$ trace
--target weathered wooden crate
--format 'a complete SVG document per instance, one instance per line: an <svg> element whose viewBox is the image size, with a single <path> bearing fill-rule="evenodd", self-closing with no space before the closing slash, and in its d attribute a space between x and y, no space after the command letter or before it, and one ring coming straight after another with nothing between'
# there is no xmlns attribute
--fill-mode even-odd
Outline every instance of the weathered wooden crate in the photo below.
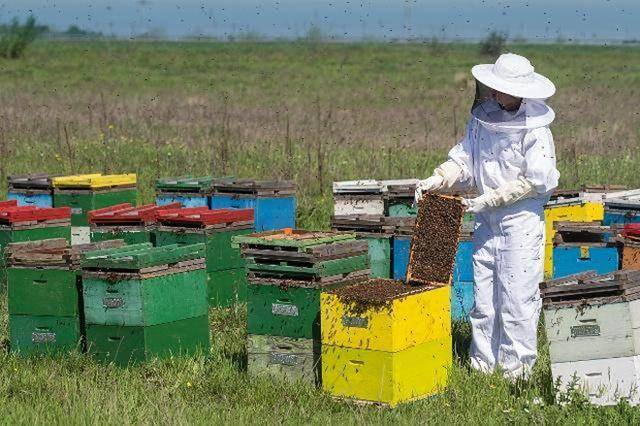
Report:
<svg viewBox="0 0 640 426"><path fill-rule="evenodd" d="M322 344L322 379L323 389L335 397L385 404L392 407L404 402L428 397L441 392L446 388L448 381L448 373L452 363L452 342L451 337L426 341L424 343L396 352L388 352L376 350L359 349L327 345Z"/></svg>
<svg viewBox="0 0 640 426"><path fill-rule="evenodd" d="M80 321L79 316L63 316L25 315L9 315L9 338L11 351L24 355L39 353L50 354L75 350L82 351Z"/></svg>
<svg viewBox="0 0 640 426"><path fill-rule="evenodd" d="M296 223L296 187L293 181L259 181L243 179L225 179L214 183L214 192L210 198L210 209L217 209L233 208L238 209L254 209L255 231L262 231L277 230L287 228L294 228Z"/></svg>
<svg viewBox="0 0 640 426"><path fill-rule="evenodd" d="M374 303L365 298L358 300L345 299L341 294L341 290L324 292L320 297L320 321L322 325L322 344L336 346L390 352L397 352L430 340L437 340L451 337L450 286L429 290L424 287L403 285L399 287L398 293L383 304ZM355 285L382 288L399 284L391 280L373 280Z"/></svg>
<svg viewBox="0 0 640 426"><path fill-rule="evenodd" d="M560 362L552 363L551 368L554 383L559 382L559 391L564 392L574 389L581 390L593 405L616 405L623 399L632 405L640 405L640 356L635 356L597 359L581 361Z"/></svg>
<svg viewBox="0 0 640 426"><path fill-rule="evenodd" d="M199 316L151 326L132 326L87 324L87 345L88 353L101 362L108 363L113 363L119 366L126 366L143 362L156 358L165 358L173 356L192 356L199 353L207 354L210 347L210 332L207 314Z"/></svg>
<svg viewBox="0 0 640 426"><path fill-rule="evenodd" d="M345 276L341 275L333 280L324 282L312 281L299 281L283 279L255 278L250 278L247 287L247 329L249 334L283 336L295 338L320 339L320 295L324 290L337 287L368 278L369 270L361 270Z"/></svg>
<svg viewBox="0 0 640 426"><path fill-rule="evenodd" d="M319 340L294 338L277 336L253 335L249 334L247 341L247 352L248 356L247 369L249 374L253 376L260 376L265 375L288 382L303 382L318 386L321 384L321 349Z"/></svg>

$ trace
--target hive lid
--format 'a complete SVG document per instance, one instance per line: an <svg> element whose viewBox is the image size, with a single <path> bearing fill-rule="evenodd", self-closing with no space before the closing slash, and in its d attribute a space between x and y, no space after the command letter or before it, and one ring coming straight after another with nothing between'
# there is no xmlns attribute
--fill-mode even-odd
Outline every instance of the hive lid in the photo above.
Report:
<svg viewBox="0 0 640 426"><path fill-rule="evenodd" d="M55 238L35 241L12 243L8 244L5 252L7 260L7 265L15 267L60 267L74 269L79 269L81 256L85 252L111 248L115 248L124 246L124 240L108 240L94 243L70 246L68 241L63 238Z"/></svg>
<svg viewBox="0 0 640 426"><path fill-rule="evenodd" d="M295 194L296 190L296 186L294 182L289 180L263 180L241 179L222 179L214 182L214 193L229 194L238 194L270 196L282 196Z"/></svg>
<svg viewBox="0 0 640 426"><path fill-rule="evenodd" d="M46 208L41 208L33 206L10 206L8 207L0 208L0 223L5 224L10 224L26 222L40 222L52 220L70 220L71 215L71 211L70 207Z"/></svg>
<svg viewBox="0 0 640 426"><path fill-rule="evenodd" d="M233 236L233 244L264 246L279 247L286 247L294 249L303 250L309 247L322 244L329 244L340 241L355 240L357 236L353 233L321 231L294 230L290 228L286 228L281 230L250 234L246 235Z"/></svg>
<svg viewBox="0 0 640 426"><path fill-rule="evenodd" d="M99 225L145 225L157 222L157 212L164 210L168 210L181 207L181 203L177 202L161 206L151 204L135 207L128 203L124 203L88 212L88 219L89 223Z"/></svg>
<svg viewBox="0 0 640 426"><path fill-rule="evenodd" d="M211 176L202 176L198 177L188 176L181 176L177 177L171 177L158 179L156 182L156 189L161 192L199 193L204 194L212 192L214 183L217 179L215 179ZM220 178L223 179L231 179L229 178Z"/></svg>
<svg viewBox="0 0 640 426"><path fill-rule="evenodd" d="M364 232L371 233L386 233L385 224L385 220L384 216L376 215L346 215L344 216L332 216L331 221L331 226L333 230L340 231Z"/></svg>
<svg viewBox="0 0 640 426"><path fill-rule="evenodd" d="M84 189L96 189L129 186L133 186L136 184L137 180L136 174L103 175L101 174L86 174L84 175L78 175L55 177L53 179L53 185L55 188Z"/></svg>
<svg viewBox="0 0 640 426"><path fill-rule="evenodd" d="M206 207L197 207L193 208L178 208L158 210L156 214L158 222L164 225L175 226L208 227L206 226L222 227L239 223L252 223L254 219L254 213L253 209L217 209L211 210Z"/></svg>
<svg viewBox="0 0 640 426"><path fill-rule="evenodd" d="M82 269L88 269L111 270L115 271L122 270L142 270L146 268L163 265L171 265L190 260L205 258L205 245L201 243L181 246L175 245L170 245L158 247L154 247L149 243L141 243L117 248L93 251L83 254Z"/></svg>
<svg viewBox="0 0 640 426"><path fill-rule="evenodd" d="M341 181L333 182L333 194L382 194L384 190L384 184L378 180L368 179L362 179L364 180Z"/></svg>
<svg viewBox="0 0 640 426"><path fill-rule="evenodd" d="M630 270L622 270L607 274L599 275L594 271L588 271L559 279L546 281L540 284L540 291L545 305L559 305L570 306L609 303L640 299L640 271Z"/></svg>
<svg viewBox="0 0 640 426"><path fill-rule="evenodd" d="M10 188L19 189L44 189L44 190L52 188L52 175L44 173L38 173L40 174L21 175L17 175L7 176L8 184Z"/></svg>

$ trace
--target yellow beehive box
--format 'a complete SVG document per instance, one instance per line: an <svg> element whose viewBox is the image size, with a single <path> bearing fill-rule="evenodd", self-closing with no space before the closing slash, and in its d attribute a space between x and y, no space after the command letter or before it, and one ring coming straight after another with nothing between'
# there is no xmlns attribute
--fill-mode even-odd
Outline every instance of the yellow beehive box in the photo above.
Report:
<svg viewBox="0 0 640 426"><path fill-rule="evenodd" d="M451 340L450 287L446 286L430 290L404 294L400 294L382 306L345 301L339 294L341 290L321 294L321 334L322 344L350 348L365 349L389 352L397 352L430 341L445 339ZM373 280L368 283L355 285L359 286L394 285L400 285L392 280ZM410 286L403 285L407 290Z"/></svg>
<svg viewBox="0 0 640 426"><path fill-rule="evenodd" d="M555 235L554 223L566 221L575 222L583 222L600 221L604 219L604 206L602 202L582 201L578 202L548 206L545 210L545 234L546 238L545 245L545 262L544 269L546 278L550 278L553 273L553 242Z"/></svg>
<svg viewBox="0 0 640 426"><path fill-rule="evenodd" d="M55 188L76 188L80 189L84 188L89 189L95 189L124 186L131 186L136 184L137 180L136 174L103 175L99 174L87 174L83 175L77 175L58 177L53 178L52 183Z"/></svg>
<svg viewBox="0 0 640 426"><path fill-rule="evenodd" d="M431 340L398 352L393 352L348 348L326 345L322 345L322 377L323 389L335 397L386 404L392 407L401 403L430 396L440 392L447 386L449 370L452 364L452 347L451 336Z"/></svg>

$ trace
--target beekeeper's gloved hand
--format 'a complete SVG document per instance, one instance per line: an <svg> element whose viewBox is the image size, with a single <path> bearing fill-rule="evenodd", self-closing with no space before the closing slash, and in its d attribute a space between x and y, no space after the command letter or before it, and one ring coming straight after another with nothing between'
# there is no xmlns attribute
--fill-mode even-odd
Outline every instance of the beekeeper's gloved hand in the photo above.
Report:
<svg viewBox="0 0 640 426"><path fill-rule="evenodd" d="M525 177L520 177L518 180L506 183L502 186L472 199L463 199L463 204L467 206L467 211L474 213L480 213L489 209L509 205L525 198L531 197L536 194L534 186Z"/></svg>
<svg viewBox="0 0 640 426"><path fill-rule="evenodd" d="M438 191L442 189L448 189L452 187L462 174L462 169L453 160L449 160L436 168L432 176L425 180L420 180L417 185L414 197L414 201L416 206L422 197L424 192L434 191Z"/></svg>

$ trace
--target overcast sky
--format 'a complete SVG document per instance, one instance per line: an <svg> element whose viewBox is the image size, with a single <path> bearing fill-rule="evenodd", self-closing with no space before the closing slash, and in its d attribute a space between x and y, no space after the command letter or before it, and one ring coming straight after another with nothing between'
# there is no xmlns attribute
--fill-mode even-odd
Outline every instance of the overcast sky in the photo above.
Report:
<svg viewBox="0 0 640 426"><path fill-rule="evenodd" d="M491 30L505 31L512 37L520 37L532 40L552 41L558 38L588 40L619 40L640 39L640 0L530 0L526 1L470 0L368 0L364 1L322 0L127 0L0 0L0 21L6 22L15 16L24 17L31 13L41 22L57 29L64 29L73 24L83 28L126 37L152 31L173 38L188 36L208 36L225 37L249 32L268 37L302 37L312 25L318 26L324 33L347 39L374 38L378 40L417 37L436 37L446 39L479 39Z"/></svg>

